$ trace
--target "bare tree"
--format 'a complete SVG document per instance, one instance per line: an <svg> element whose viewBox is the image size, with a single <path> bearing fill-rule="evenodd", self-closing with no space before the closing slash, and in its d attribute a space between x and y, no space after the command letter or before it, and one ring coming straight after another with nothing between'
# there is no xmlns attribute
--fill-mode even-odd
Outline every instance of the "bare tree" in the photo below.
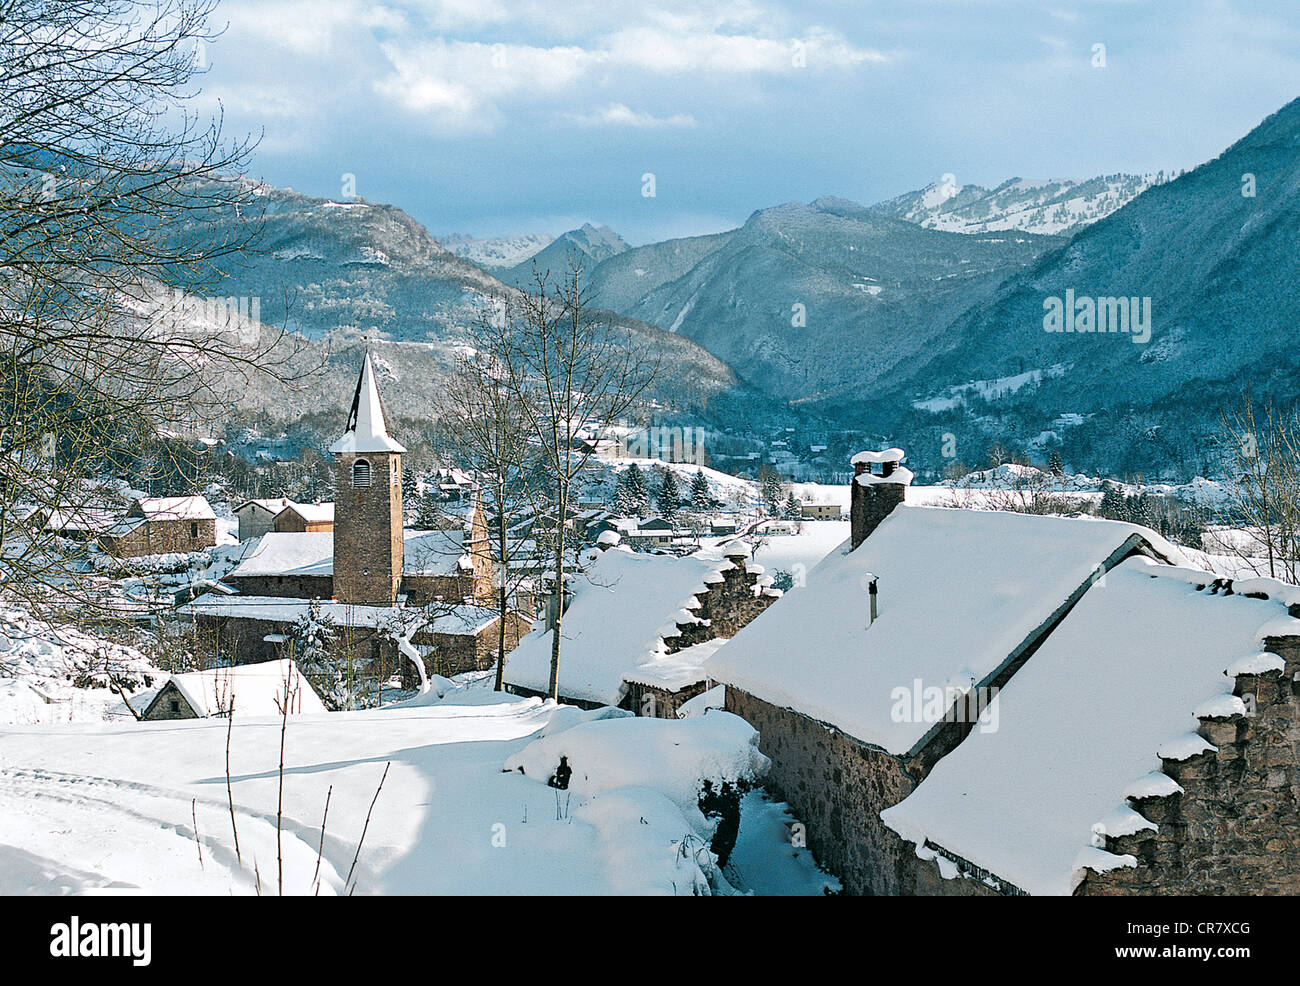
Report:
<svg viewBox="0 0 1300 986"><path fill-rule="evenodd" d="M1218 511L1217 522L1232 533L1220 536L1220 550L1236 557L1243 569L1295 583L1300 572L1300 415L1295 411L1283 412L1270 401L1258 408L1250 395L1245 394L1238 405L1222 414L1218 445L1227 479L1227 498Z"/></svg>
<svg viewBox="0 0 1300 986"><path fill-rule="evenodd" d="M101 581L81 576L74 552L58 536L69 518L94 521L111 496L109 480L145 453L165 457L195 446L184 438L205 420L216 420L248 378L263 373L283 374L295 348L251 319L251 306L198 300L215 294L262 229L254 184L241 175L251 144L224 140L219 119L205 121L189 111L206 44L213 38L204 26L216 0L0 0L0 539L5 589L55 619L111 606Z"/></svg>
<svg viewBox="0 0 1300 986"><path fill-rule="evenodd" d="M538 540L511 532L512 518L525 508L536 514L536 498L533 494L539 476L539 449L519 393L511 387L510 367L514 361L515 349L506 315L510 301L497 298L484 314L469 353L461 358L438 403L438 413L461 465L476 473L482 498L477 508L490 511L492 540L487 544L467 543L471 551L486 552L485 562L494 567L494 588L499 619L495 690L503 690L509 619L519 588L537 575Z"/></svg>
<svg viewBox="0 0 1300 986"><path fill-rule="evenodd" d="M542 465L541 498L554 519L554 534L550 545L551 572L556 600L548 694L557 700L566 564L566 526L575 483L589 469L598 440L631 409L651 383L658 368L645 347L595 307L580 259L572 254L566 273L555 279L535 267L530 292L518 296L509 321L510 346L506 381L516 397Z"/></svg>

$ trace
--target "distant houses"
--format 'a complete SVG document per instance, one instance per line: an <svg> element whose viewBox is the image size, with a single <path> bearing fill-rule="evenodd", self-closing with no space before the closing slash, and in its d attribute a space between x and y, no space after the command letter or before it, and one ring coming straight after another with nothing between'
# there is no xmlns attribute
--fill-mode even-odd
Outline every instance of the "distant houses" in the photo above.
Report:
<svg viewBox="0 0 1300 986"><path fill-rule="evenodd" d="M334 503L290 503L276 515L273 521L273 530L282 533L328 533L334 530Z"/></svg>
<svg viewBox="0 0 1300 986"><path fill-rule="evenodd" d="M258 537L274 529L274 518L293 502L284 496L279 498L248 499L234 508L233 513L238 521L238 539L242 542Z"/></svg>
<svg viewBox="0 0 1300 986"><path fill-rule="evenodd" d="M176 497L140 498L132 503L125 517L115 522L97 535L98 544L107 553L119 558L133 558L159 554L199 552L214 547L216 543L216 514L203 496L181 496Z"/></svg>
<svg viewBox="0 0 1300 986"><path fill-rule="evenodd" d="M333 530L334 508L333 503L299 503L285 497L246 500L234 508L233 512L238 521L238 537L241 542L253 539L272 531L283 533L329 532Z"/></svg>

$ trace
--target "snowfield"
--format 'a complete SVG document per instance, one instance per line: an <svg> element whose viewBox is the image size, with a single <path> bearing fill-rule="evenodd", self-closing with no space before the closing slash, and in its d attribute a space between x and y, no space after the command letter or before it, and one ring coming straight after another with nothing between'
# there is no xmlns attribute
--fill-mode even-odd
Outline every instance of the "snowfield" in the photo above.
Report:
<svg viewBox="0 0 1300 986"><path fill-rule="evenodd" d="M766 766L750 726L721 711L685 722L632 719L483 691L461 691L443 703L430 699L385 709L290 717L285 738L281 851L285 894L680 894L735 891L708 850L713 825L689 799L701 779L756 781ZM276 831L281 723L277 717L147 723L115 722L0 727L0 895L141 892L153 894L276 894L281 883ZM759 798L747 798L755 821L744 821L735 865L760 876L762 892L819 893L836 882L820 873L806 851L792 853L786 829L772 823L774 808ZM545 783L565 750L584 766L571 791L558 791ZM227 795L226 729L231 728L229 780L238 834L238 857Z"/></svg>

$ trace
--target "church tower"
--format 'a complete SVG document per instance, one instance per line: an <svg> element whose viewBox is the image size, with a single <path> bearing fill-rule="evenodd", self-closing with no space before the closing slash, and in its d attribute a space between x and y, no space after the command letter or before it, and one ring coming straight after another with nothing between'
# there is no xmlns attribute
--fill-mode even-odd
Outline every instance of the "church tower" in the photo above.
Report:
<svg viewBox="0 0 1300 986"><path fill-rule="evenodd" d="M390 605L396 601L402 575L404 557L401 458L406 449L390 436L369 353L366 352L344 435L330 447L336 462L333 579L334 596L340 603Z"/></svg>

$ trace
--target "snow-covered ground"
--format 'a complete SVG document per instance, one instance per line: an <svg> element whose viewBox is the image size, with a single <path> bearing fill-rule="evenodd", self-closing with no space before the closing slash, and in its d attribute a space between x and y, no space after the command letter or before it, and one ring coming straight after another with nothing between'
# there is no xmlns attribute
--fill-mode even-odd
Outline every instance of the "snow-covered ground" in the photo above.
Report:
<svg viewBox="0 0 1300 986"><path fill-rule="evenodd" d="M151 893L275 893L280 885L280 855L285 893L432 894L589 894L726 892L817 893L831 885L805 852L792 854L788 831L771 818L778 809L748 798L733 884L717 870L707 848L713 825L691 802L701 781L754 781L767 766L746 723L719 711L684 722L611 717L480 690L459 690L445 703L425 698L386 709L292 717L285 735L284 818L277 855L280 721L275 717L236 719L231 727L229 781L235 809L234 828L227 799L226 720L82 723L0 727L0 894L51 894L136 889ZM576 766L572 789L560 792L545 783L564 752ZM347 880L373 799L374 808L351 882ZM329 806L319 873L317 859L327 798Z"/></svg>

